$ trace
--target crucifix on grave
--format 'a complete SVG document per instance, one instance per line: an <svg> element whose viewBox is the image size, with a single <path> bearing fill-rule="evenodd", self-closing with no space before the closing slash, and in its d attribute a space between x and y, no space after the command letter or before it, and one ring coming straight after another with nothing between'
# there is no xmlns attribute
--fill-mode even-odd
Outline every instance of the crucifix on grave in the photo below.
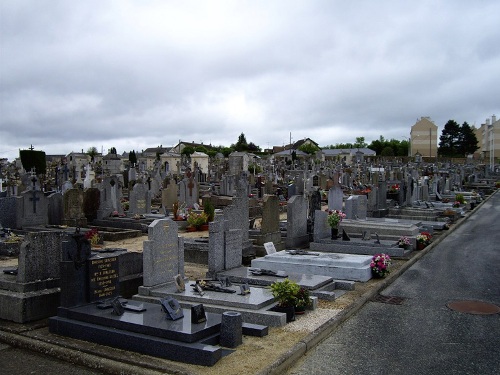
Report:
<svg viewBox="0 0 500 375"><path fill-rule="evenodd" d="M189 196L192 197L193 195L193 189L195 185L194 186L192 175L190 170L189 169L186 173L186 177L188 178L188 182L187 186L189 190Z"/></svg>
<svg viewBox="0 0 500 375"><path fill-rule="evenodd" d="M33 213L36 214L36 202L40 200L41 199L36 196L36 188L35 184L37 180L35 176L33 176L31 180L33 184L32 191L32 198L28 198L33 202ZM34 169L33 167L32 172Z"/></svg>

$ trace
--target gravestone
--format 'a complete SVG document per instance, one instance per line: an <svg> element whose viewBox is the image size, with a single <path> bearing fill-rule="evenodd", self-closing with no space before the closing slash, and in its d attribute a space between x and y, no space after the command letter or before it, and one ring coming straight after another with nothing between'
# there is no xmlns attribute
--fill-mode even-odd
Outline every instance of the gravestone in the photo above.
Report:
<svg viewBox="0 0 500 375"><path fill-rule="evenodd" d="M147 185L142 183L136 183L133 188L129 198L129 214L133 215L137 214L141 215L142 214L147 214L151 213L151 194L147 187Z"/></svg>
<svg viewBox="0 0 500 375"><path fill-rule="evenodd" d="M58 192L57 193L53 193L48 196L48 221L50 225L61 225L63 220L64 215L63 210L63 195Z"/></svg>
<svg viewBox="0 0 500 375"><path fill-rule="evenodd" d="M11 196L9 197L0 198L0 223L3 227L10 228L14 228L21 229L21 225L22 209L23 209L22 202L23 198L15 196Z"/></svg>
<svg viewBox="0 0 500 375"><path fill-rule="evenodd" d="M59 303L59 279L60 275L59 264L61 244L61 234L56 232L31 232L26 234L20 248L17 275L3 275L0 285L0 319L10 320L18 323L22 323L42 319L56 314Z"/></svg>
<svg viewBox="0 0 500 375"><path fill-rule="evenodd" d="M172 284L175 276L179 274L184 276L184 245L183 238L178 236L178 228L176 222L168 218L155 220L148 226L148 240L143 243L143 283L144 287L151 287L163 284Z"/></svg>
<svg viewBox="0 0 500 375"><path fill-rule="evenodd" d="M100 204L99 209L97 213L97 218L102 219L111 215L114 213L121 215L123 214L123 210L121 205L122 191L120 179L116 176L106 176L100 188Z"/></svg>
<svg viewBox="0 0 500 375"><path fill-rule="evenodd" d="M167 185L162 191L162 206L168 210L172 210L173 205L178 201L178 188L177 183L176 185L174 181L170 181Z"/></svg>
<svg viewBox="0 0 500 375"><path fill-rule="evenodd" d="M29 190L21 193L22 201L22 216L20 222L21 227L24 228L32 226L44 226L48 224L48 202L47 198L41 191L37 190Z"/></svg>
<svg viewBox="0 0 500 375"><path fill-rule="evenodd" d="M73 188L66 191L63 195L63 219L62 221L63 225L78 227L86 226L87 221L83 209L83 191L77 188Z"/></svg>
<svg viewBox="0 0 500 375"><path fill-rule="evenodd" d="M352 195L346 200L345 205L345 209L346 219L358 219L358 195Z"/></svg>
<svg viewBox="0 0 500 375"><path fill-rule="evenodd" d="M358 219L361 220L366 220L367 216L367 213L368 199L366 195L360 195L357 200L358 202L358 207L357 211Z"/></svg>
<svg viewBox="0 0 500 375"><path fill-rule="evenodd" d="M193 177L190 171L188 171L185 177L179 184L179 203L185 203L186 207L191 208L196 204L199 204L199 199L198 184Z"/></svg>
<svg viewBox="0 0 500 375"><path fill-rule="evenodd" d="M120 291L119 284L119 261L117 256L111 256L107 254L105 257L99 256L90 258L88 262L89 297L88 300L91 303L96 301L118 297Z"/></svg>
<svg viewBox="0 0 500 375"><path fill-rule="evenodd" d="M343 193L341 187L337 185L336 185L329 189L328 196L328 209L331 210L337 210L341 211L343 208Z"/></svg>
<svg viewBox="0 0 500 375"><path fill-rule="evenodd" d="M272 254L276 252L276 247L275 249L274 243L270 242L266 242L265 244L264 242L264 247L266 251L266 254Z"/></svg>
<svg viewBox="0 0 500 375"><path fill-rule="evenodd" d="M307 214L308 204L307 199L299 195L297 195L290 198L287 205L287 227L286 248L302 247L308 244L309 240L309 237L307 229Z"/></svg>
<svg viewBox="0 0 500 375"><path fill-rule="evenodd" d="M241 266L242 258L241 229L226 229L227 224L222 216L217 215L214 220L215 221L209 223L209 243L208 268L207 277L211 278L215 278L219 272Z"/></svg>

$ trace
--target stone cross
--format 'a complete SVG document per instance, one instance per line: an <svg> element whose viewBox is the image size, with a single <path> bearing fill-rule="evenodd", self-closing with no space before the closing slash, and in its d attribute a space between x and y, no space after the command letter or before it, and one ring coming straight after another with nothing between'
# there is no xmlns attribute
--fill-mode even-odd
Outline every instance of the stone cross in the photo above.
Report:
<svg viewBox="0 0 500 375"><path fill-rule="evenodd" d="M32 198L29 200L33 202L33 213L37 214L36 213L36 201L38 201L41 199L37 197L36 196L35 183L36 179L34 178L32 179L33 183Z"/></svg>

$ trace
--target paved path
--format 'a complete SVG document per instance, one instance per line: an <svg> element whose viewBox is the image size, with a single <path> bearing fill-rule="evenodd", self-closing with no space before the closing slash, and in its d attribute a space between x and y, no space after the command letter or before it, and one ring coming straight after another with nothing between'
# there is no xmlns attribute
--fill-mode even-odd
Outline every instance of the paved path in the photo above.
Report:
<svg viewBox="0 0 500 375"><path fill-rule="evenodd" d="M476 315L454 311L447 307L448 302L456 300L479 300L500 306L500 194L495 194L472 214L462 226L458 228L404 273L391 285L380 293L386 296L394 296L406 298L400 306L377 302L368 302L359 312L344 323L330 336L307 354L289 371L288 375L309 374L371 374L482 374L500 374L500 314L490 315Z"/></svg>

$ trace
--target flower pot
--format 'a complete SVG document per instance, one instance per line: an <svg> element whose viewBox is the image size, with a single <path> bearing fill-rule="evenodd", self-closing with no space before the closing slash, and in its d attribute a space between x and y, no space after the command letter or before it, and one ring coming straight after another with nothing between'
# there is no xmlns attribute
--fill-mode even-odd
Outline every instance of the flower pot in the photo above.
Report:
<svg viewBox="0 0 500 375"><path fill-rule="evenodd" d="M209 224L204 224L200 226L200 230L203 231L208 231L209 229Z"/></svg>
<svg viewBox="0 0 500 375"><path fill-rule="evenodd" d="M187 226L186 228L187 232L193 232L197 231L197 228L193 226Z"/></svg>
<svg viewBox="0 0 500 375"><path fill-rule="evenodd" d="M338 237L338 228L331 228L331 238L332 240L336 240Z"/></svg>
<svg viewBox="0 0 500 375"><path fill-rule="evenodd" d="M305 313L306 307L304 306L295 306L295 315L301 315Z"/></svg>
<svg viewBox="0 0 500 375"><path fill-rule="evenodd" d="M295 307L293 306L282 307L277 305L270 310L277 312L286 313L286 322L288 323L294 321L295 321Z"/></svg>
<svg viewBox="0 0 500 375"><path fill-rule="evenodd" d="M417 250L423 250L426 246L426 244L424 243L418 242L417 245Z"/></svg>

